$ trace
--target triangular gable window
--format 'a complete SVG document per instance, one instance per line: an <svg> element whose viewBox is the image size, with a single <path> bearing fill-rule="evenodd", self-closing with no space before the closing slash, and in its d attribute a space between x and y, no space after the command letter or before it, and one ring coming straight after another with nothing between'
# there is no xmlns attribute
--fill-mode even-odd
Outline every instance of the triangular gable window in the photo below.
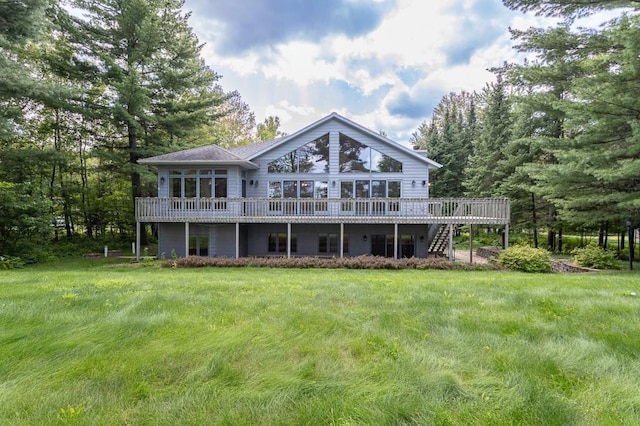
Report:
<svg viewBox="0 0 640 426"><path fill-rule="evenodd" d="M340 146L340 162L339 169L341 173L357 173L380 172L402 172L402 163L389 156L367 146L341 133L339 138Z"/></svg>
<svg viewBox="0 0 640 426"><path fill-rule="evenodd" d="M300 147L269 163L268 168L269 173L329 173L329 135L328 133Z"/></svg>

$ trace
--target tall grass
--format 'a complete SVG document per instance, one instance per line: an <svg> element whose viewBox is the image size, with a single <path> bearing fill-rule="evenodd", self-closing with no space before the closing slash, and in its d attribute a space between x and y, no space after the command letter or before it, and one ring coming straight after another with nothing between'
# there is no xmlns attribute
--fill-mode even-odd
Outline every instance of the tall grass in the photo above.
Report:
<svg viewBox="0 0 640 426"><path fill-rule="evenodd" d="M0 273L0 424L538 424L640 424L640 304L637 274L538 275L501 272L226 269L171 270L85 262L79 267L40 267Z"/></svg>

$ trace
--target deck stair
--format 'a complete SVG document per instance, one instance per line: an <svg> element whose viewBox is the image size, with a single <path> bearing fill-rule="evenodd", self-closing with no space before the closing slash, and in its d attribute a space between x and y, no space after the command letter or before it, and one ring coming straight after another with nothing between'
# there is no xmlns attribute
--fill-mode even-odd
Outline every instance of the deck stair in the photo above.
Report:
<svg viewBox="0 0 640 426"><path fill-rule="evenodd" d="M428 256L439 256L443 257L446 256L446 252L449 244L449 234L452 227L453 227L455 231L455 225L451 224L442 224L436 227L435 226L436 231L434 231L435 235L431 241L428 250Z"/></svg>

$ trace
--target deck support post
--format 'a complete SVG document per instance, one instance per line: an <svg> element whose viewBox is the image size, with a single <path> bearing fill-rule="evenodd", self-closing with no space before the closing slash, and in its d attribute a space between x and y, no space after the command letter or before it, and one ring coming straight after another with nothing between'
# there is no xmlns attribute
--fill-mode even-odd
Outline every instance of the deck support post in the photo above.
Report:
<svg viewBox="0 0 640 426"><path fill-rule="evenodd" d="M449 226L449 241L448 254L449 260L456 260L454 259L453 250L453 231L454 227L452 223Z"/></svg>
<svg viewBox="0 0 640 426"><path fill-rule="evenodd" d="M289 221L287 224L287 258L290 258L291 256L291 224Z"/></svg>
<svg viewBox="0 0 640 426"><path fill-rule="evenodd" d="M473 262L473 226L471 223L469 226L469 231L470 235L469 240L470 249L469 254L469 263L472 264Z"/></svg>
<svg viewBox="0 0 640 426"><path fill-rule="evenodd" d="M185 222L185 237L184 241L185 247L185 258L189 256L189 222Z"/></svg>
<svg viewBox="0 0 640 426"><path fill-rule="evenodd" d="M139 262L140 260L140 247L141 229L141 225L139 221L136 221L136 243L135 248L136 254L135 252L136 257L136 261Z"/></svg>
<svg viewBox="0 0 640 426"><path fill-rule="evenodd" d="M343 258L344 256L344 223L340 223L340 233L339 240L340 254L340 258Z"/></svg>
<svg viewBox="0 0 640 426"><path fill-rule="evenodd" d="M398 260L398 248L399 244L398 237L398 223L394 223L394 259Z"/></svg>
<svg viewBox="0 0 640 426"><path fill-rule="evenodd" d="M239 234L240 232L240 223L236 221L235 228L235 257L237 260L240 256L239 248L240 238Z"/></svg>
<svg viewBox="0 0 640 426"><path fill-rule="evenodd" d="M504 244L504 249L508 249L509 245L509 224L505 224Z"/></svg>

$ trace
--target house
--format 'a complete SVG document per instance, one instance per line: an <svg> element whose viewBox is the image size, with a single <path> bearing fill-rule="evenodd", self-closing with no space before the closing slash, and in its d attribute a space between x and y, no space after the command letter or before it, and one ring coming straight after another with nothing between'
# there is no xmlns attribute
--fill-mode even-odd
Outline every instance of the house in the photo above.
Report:
<svg viewBox="0 0 640 426"><path fill-rule="evenodd" d="M425 257L435 251L451 250L452 226L456 224L483 224L504 225L508 233L509 201L505 199L430 199L429 194L429 172L442 166L421 152L401 145L336 113L333 113L286 137L229 150L213 145L142 159L139 163L156 167L158 171L158 197L136 199L137 241L140 234L140 223L158 223L158 254L184 256L191 255L233 257L250 256L355 256L365 254L393 257Z"/></svg>

